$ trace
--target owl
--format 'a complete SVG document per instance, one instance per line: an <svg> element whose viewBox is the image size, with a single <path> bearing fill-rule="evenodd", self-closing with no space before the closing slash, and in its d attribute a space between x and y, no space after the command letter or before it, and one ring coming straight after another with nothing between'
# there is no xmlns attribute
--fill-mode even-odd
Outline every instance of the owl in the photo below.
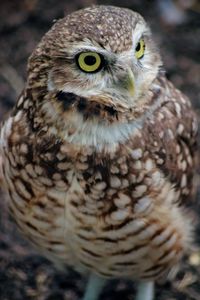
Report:
<svg viewBox="0 0 200 300"><path fill-rule="evenodd" d="M158 49L153 41L149 27L139 14L130 10L111 6L93 6L75 12L56 22L43 38L30 57L28 64L28 74L25 87L9 117L2 125L0 139L1 169L4 189L7 195L10 212L19 228L40 253L52 261L59 268L71 267L90 279L83 300L97 300L108 278L126 278L138 281L137 300L153 300L154 282L171 274L192 243L192 224L187 210L194 193L194 181L196 161L197 120L189 100L166 79Z"/></svg>

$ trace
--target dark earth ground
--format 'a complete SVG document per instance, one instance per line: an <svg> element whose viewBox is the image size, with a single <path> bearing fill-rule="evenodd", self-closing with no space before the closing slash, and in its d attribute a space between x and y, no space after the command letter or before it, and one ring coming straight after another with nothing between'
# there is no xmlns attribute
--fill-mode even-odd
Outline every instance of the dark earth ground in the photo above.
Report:
<svg viewBox="0 0 200 300"><path fill-rule="evenodd" d="M199 4L186 11L187 17L186 22L178 26L168 26L160 16L155 1L140 0L118 1L76 0L72 1L56 0L43 1L35 0L6 0L1 0L0 5L0 120L4 117L5 113L13 106L26 78L26 61L31 52L44 33L49 29L53 21L74 10L93 4L111 4L128 7L138 11L147 19L153 30L155 40L160 46L168 76L175 84L179 88L190 97L197 113L200 117L200 19ZM68 271L64 274L54 269L51 263L38 255L23 239L8 216L4 197L0 193L0 300L75 300L80 298L85 287L85 282L79 275L72 271ZM200 253L198 248L182 261L177 277L173 282L161 283L156 286L156 300L200 300ZM103 292L101 299L107 299L123 300L134 299L135 289L132 282L119 281L115 280L110 282ZM200 222L197 221L200 214L200 205L197 201L192 207L192 213L196 222L196 245L200 246Z"/></svg>

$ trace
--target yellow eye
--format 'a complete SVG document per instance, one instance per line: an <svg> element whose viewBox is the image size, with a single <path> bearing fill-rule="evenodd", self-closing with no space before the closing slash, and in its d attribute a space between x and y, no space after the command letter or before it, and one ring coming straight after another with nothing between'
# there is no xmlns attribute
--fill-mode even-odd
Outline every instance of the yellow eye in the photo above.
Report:
<svg viewBox="0 0 200 300"><path fill-rule="evenodd" d="M83 52L79 54L77 58L77 63L80 69L85 72L90 73L96 72L98 71L102 68L103 64L103 58L98 53L94 52Z"/></svg>
<svg viewBox="0 0 200 300"><path fill-rule="evenodd" d="M144 55L145 49L145 43L143 39L140 39L140 40L137 45L135 51L135 55L137 59L141 59Z"/></svg>

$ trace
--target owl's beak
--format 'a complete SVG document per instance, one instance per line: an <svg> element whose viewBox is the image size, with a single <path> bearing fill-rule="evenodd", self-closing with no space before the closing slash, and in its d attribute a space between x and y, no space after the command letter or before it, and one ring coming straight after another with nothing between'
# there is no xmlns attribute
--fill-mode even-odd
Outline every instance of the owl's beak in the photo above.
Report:
<svg viewBox="0 0 200 300"><path fill-rule="evenodd" d="M123 87L124 88L128 91L131 97L133 97L135 93L135 84L134 75L131 69L129 67L127 71L127 72L121 83L121 84Z"/></svg>
<svg viewBox="0 0 200 300"><path fill-rule="evenodd" d="M131 96L134 96L135 90L135 84L134 75L131 69L129 67L127 77L127 87L129 92Z"/></svg>

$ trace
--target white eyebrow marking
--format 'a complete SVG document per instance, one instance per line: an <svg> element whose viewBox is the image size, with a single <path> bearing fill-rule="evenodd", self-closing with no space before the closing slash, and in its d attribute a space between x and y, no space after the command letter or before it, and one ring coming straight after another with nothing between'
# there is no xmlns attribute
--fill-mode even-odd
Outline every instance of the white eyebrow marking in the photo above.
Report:
<svg viewBox="0 0 200 300"><path fill-rule="evenodd" d="M143 34L148 33L148 28L146 24L138 23L137 23L134 30L132 30L132 45L134 50L139 40L142 36Z"/></svg>

